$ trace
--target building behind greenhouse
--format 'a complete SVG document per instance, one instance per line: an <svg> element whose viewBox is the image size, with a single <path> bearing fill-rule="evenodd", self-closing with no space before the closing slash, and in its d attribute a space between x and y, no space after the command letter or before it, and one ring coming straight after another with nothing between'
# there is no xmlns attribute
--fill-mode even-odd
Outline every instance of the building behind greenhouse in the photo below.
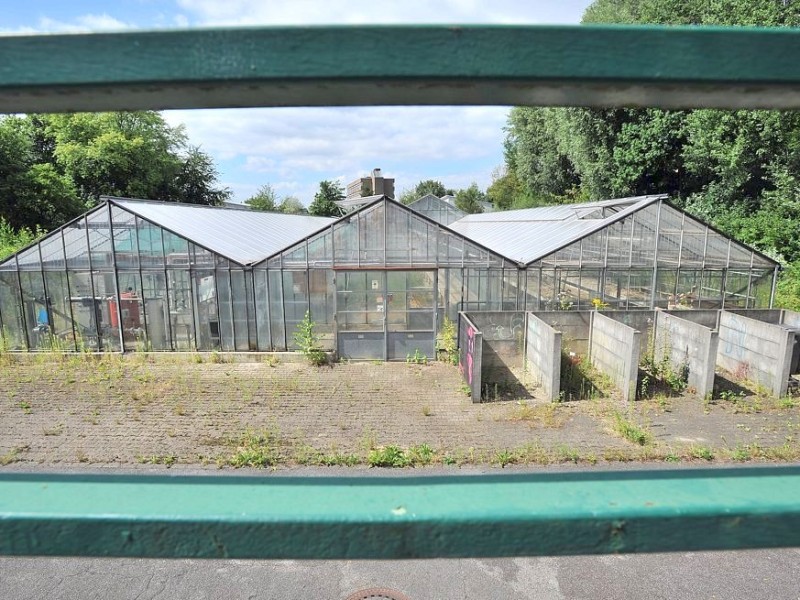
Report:
<svg viewBox="0 0 800 600"><path fill-rule="evenodd" d="M597 307L626 308L754 308L771 306L778 263L727 237L671 205L663 195L461 216L429 198L409 208L383 196L338 219L112 198L0 263L0 322L4 347L13 350L60 349L186 351L200 350L265 351L293 349L295 328L309 311L325 347L353 359L405 360L408 354L434 355L436 335L446 317L455 320L459 311L538 310L570 310Z"/></svg>

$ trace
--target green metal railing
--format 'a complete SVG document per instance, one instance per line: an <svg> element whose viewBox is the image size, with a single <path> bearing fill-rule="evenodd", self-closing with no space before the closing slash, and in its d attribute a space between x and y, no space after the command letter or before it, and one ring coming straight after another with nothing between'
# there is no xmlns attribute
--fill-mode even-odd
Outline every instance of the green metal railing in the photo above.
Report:
<svg viewBox="0 0 800 600"><path fill-rule="evenodd" d="M0 473L0 554L171 557L378 558L497 556L749 548L800 546L800 467L760 467L740 469L552 473L542 475L360 478L102 476ZM800 30L628 27L328 27L128 33L123 34L0 38L0 112L189 108L242 106L408 104L533 104L556 105L755 108L800 108Z"/></svg>

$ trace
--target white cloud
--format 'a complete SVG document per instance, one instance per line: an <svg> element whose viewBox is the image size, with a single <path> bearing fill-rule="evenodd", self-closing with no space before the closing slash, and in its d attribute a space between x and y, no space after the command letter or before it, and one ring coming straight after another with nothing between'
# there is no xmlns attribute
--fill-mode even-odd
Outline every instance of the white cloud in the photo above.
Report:
<svg viewBox="0 0 800 600"><path fill-rule="evenodd" d="M352 24L443 23L534 23L576 22L589 2L582 0L528 0L524 3L517 0L494 0L489 6L484 0L413 0L376 2L372 0L272 0L265 2L258 0L229 0L222 2L215 0L178 0L179 6L205 24L230 25L267 24L271 25Z"/></svg>
<svg viewBox="0 0 800 600"><path fill-rule="evenodd" d="M40 18L38 25L38 32L42 33L85 33L103 31L119 31L133 28L133 25L119 20L105 13L101 14L88 14L79 16L71 21L60 21L45 17Z"/></svg>
<svg viewBox="0 0 800 600"><path fill-rule="evenodd" d="M305 182L340 177L348 181L376 167L381 167L386 175L396 177L398 189L411 186L420 179L435 178L455 187L463 187L475 180L485 187L492 167L502 161L502 140L507 108L501 107L353 107L349 108L281 108L202 111L169 111L163 114L171 124L184 124L191 142L220 160L241 162L243 170L287 193L306 193ZM486 163L485 173L465 173L457 165L466 162Z"/></svg>

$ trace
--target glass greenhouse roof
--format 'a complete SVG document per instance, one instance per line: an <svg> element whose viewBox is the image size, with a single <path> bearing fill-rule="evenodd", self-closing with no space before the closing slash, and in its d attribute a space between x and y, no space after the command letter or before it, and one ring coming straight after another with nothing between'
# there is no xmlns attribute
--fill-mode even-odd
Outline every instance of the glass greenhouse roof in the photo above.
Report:
<svg viewBox="0 0 800 600"><path fill-rule="evenodd" d="M115 198L106 198L113 204L152 222L212 251L243 265L250 265L276 253L286 247L333 222L331 218L235 209L230 209L184 204Z"/></svg>
<svg viewBox="0 0 800 600"><path fill-rule="evenodd" d="M624 214L628 214L667 197L664 195L653 195L590 203L548 206L526 209L488 213L471 214L449 225L451 229L523 264L529 264L612 223Z"/></svg>

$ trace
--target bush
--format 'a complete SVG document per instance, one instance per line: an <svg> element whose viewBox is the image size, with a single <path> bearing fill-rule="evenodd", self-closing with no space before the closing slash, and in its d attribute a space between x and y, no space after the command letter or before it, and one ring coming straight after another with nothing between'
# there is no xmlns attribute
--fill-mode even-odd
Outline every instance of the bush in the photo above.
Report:
<svg viewBox="0 0 800 600"><path fill-rule="evenodd" d="M314 330L316 325L311 316L310 311L307 311L302 321L298 324L293 337L298 349L308 360L313 366L321 366L327 362L327 355L323 350L319 343L319 337Z"/></svg>

